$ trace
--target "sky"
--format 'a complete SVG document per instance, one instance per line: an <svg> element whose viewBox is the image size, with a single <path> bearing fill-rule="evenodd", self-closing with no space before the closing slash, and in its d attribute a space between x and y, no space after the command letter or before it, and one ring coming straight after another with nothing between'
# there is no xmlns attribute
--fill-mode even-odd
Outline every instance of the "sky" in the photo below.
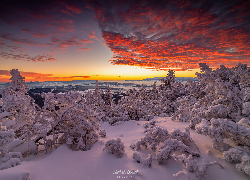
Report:
<svg viewBox="0 0 250 180"><path fill-rule="evenodd" d="M195 72L199 71L199 63L205 63L213 68L217 68L221 65L231 67L241 63L250 65L250 1L211 0L207 1L174 0L170 1L128 0L24 0L0 0L0 82L8 82L10 77L9 70L18 69L27 81L59 81L82 80L131 80L166 76L169 69L175 70L176 76L186 77L195 76Z"/></svg>

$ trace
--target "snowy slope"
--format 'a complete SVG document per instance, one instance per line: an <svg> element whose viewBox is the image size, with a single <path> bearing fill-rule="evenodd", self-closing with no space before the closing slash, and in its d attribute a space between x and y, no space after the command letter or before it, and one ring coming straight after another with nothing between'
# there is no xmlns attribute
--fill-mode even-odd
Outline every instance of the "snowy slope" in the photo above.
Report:
<svg viewBox="0 0 250 180"><path fill-rule="evenodd" d="M65 145L53 150L51 153L34 156L24 159L20 165L0 171L0 180L8 180L25 179L28 172L30 175L30 180L115 180L119 179L150 180L174 180L173 174L174 174L182 170L179 164L172 158L169 159L161 164L156 162L154 153L149 149L142 148L138 151L142 156L147 157L147 154L152 154L153 158L152 168L143 167L132 158L134 151L129 147L131 143L135 142L145 135L143 132L145 130L142 126L146 121L127 121L115 126L112 126L107 123L101 123L101 128L106 130L107 134L107 138L100 138L98 142L94 144L90 151L73 151ZM195 157L200 163L204 158L206 162L217 161L223 165L225 169L221 169L217 166L213 166L208 169L210 175L205 179L210 180L245 180L249 179L248 176L237 171L234 164L232 164L222 159L222 154L218 151L212 149L212 143L209 137L206 137L198 134L191 130L191 136L201 150L201 157ZM103 152L104 145L107 140L120 137L125 146L125 154L122 158L118 158L112 154L108 154L105 150ZM173 129L178 128L182 130L186 127L188 127L188 123L170 121L170 118L161 118L157 117L156 120L158 121L157 125L167 128L169 132ZM197 177L191 173L192 180L197 180ZM186 176L182 176L178 180L185 180ZM129 174L134 170L134 174ZM125 171L125 175L121 173Z"/></svg>

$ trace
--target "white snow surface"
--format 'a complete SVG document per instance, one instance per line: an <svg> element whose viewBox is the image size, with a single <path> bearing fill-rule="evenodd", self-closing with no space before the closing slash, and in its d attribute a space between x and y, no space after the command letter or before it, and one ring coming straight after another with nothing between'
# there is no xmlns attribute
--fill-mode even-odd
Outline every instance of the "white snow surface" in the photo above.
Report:
<svg viewBox="0 0 250 180"><path fill-rule="evenodd" d="M130 144L140 140L144 135L143 131L146 129L141 126L147 121L127 121L115 126L112 126L106 122L101 124L101 128L106 130L107 138L99 138L98 142L94 144L90 150L86 151L72 151L67 145L63 145L53 150L47 154L42 153L38 153L38 155L31 155L27 158L23 158L21 164L11 168L0 170L0 180L17 180L26 179L27 175L30 175L28 180L115 180L119 179L142 180L174 180L173 174L177 173L183 169L180 166L172 157L160 164L157 163L155 154L149 149L142 148L137 151L135 151L130 148ZM220 180L224 179L229 180L249 180L248 176L237 171L234 164L222 159L222 153L212 148L212 142L210 138L205 136L200 135L194 132L194 130L190 130L191 136L201 151L201 157L194 157L199 162L205 161L206 162L211 162L218 161L225 169L221 169L216 166L213 166L208 169L209 176L203 179L210 180ZM112 154L109 154L104 150L105 142L114 138L120 138L125 146L125 154L120 158ZM188 123L171 121L171 118L166 117L162 118L158 116L156 125L166 128L169 132L174 128L182 130L186 127L188 127ZM152 168L145 167L138 163L133 158L133 153L136 152L146 158L148 154L152 154L153 161L152 164ZM194 173L190 173L191 180L198 180ZM183 180L188 179L184 176L180 176L179 180Z"/></svg>

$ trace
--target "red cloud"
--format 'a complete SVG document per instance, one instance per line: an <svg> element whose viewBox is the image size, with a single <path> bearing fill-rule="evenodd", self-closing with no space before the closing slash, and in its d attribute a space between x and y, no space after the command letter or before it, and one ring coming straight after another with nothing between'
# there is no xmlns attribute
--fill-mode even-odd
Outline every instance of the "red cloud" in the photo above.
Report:
<svg viewBox="0 0 250 180"><path fill-rule="evenodd" d="M87 39L81 39L81 42L86 43L94 43L94 41Z"/></svg>
<svg viewBox="0 0 250 180"><path fill-rule="evenodd" d="M95 31L91 31L91 33L87 36L92 39L98 40L98 38L94 35L95 33Z"/></svg>
<svg viewBox="0 0 250 180"><path fill-rule="evenodd" d="M89 48L80 48L76 50L80 51L89 51L91 49Z"/></svg>
<svg viewBox="0 0 250 180"><path fill-rule="evenodd" d="M227 3L227 8L223 8L219 1L212 1L212 3L199 2L201 3L193 2L186 3L177 0L170 3L163 1L156 2L146 0L141 3L113 1L107 1L104 7L100 1L88 1L89 7L93 8L96 12L96 17L102 32L102 37L113 53L113 58L109 61L115 65L123 65L138 66L150 69L163 70L167 70L170 68L175 68L175 70L184 70L198 68L200 63L206 63L213 67L217 67L222 64L233 66L239 63L250 63L250 27L245 25L250 17L249 8L249 3L245 4L233 2ZM122 8L111 9L119 5ZM236 8L241 10L237 11L232 10Z"/></svg>
<svg viewBox="0 0 250 180"><path fill-rule="evenodd" d="M69 46L81 46L83 45L79 38L77 36L73 36L70 38L66 38L56 37L52 37L51 39L51 43L55 44L57 47L57 48L61 49L65 49Z"/></svg>
<svg viewBox="0 0 250 180"><path fill-rule="evenodd" d="M71 2L66 2L60 1L60 4L64 5L66 9L71 11L72 12L77 14L81 14L82 12L82 11L79 7L79 6L71 4L73 3ZM63 10L65 11L61 10L65 13L70 15L72 14L68 11L67 11Z"/></svg>

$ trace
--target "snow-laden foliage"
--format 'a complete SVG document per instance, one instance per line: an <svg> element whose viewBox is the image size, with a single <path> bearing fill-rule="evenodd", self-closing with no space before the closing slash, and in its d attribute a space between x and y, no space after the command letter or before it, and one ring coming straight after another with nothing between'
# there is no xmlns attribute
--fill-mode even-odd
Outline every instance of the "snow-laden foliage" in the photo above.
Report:
<svg viewBox="0 0 250 180"><path fill-rule="evenodd" d="M37 153L37 146L41 145L45 145L45 153L46 151L56 145L59 134L62 135L60 143L64 143L83 150L90 147L91 144L98 140L99 122L102 117L102 113L96 113L95 108L91 106L86 105L81 93L72 91L64 93L43 93L42 96L44 99L44 106L41 108L34 103L34 100L25 94L27 86L24 83L24 79L20 74L18 70L11 70L12 77L11 80L12 87L7 87L1 92L3 102L2 109L10 114L7 118L5 117L1 119L1 129L0 134L3 135L11 132L11 140L6 137L1 138L3 144L1 146L1 156L11 151L20 152L24 155L33 154ZM94 100L101 99L100 92L97 85L95 94L100 96L94 98Z"/></svg>
<svg viewBox="0 0 250 180"><path fill-rule="evenodd" d="M18 158L13 158L9 160L1 165L0 166L0 170L1 170L13 167L21 164L20 159Z"/></svg>
<svg viewBox="0 0 250 180"><path fill-rule="evenodd" d="M184 131L178 130L180 129L175 129L170 132L170 135L172 139L175 139L184 143L184 144L189 145L190 143L194 145L197 150L197 152L200 152L198 147L191 137L190 138L190 133L189 128L185 128Z"/></svg>
<svg viewBox="0 0 250 180"><path fill-rule="evenodd" d="M109 154L116 154L117 156L121 158L122 156L125 152L125 147L123 141L122 143L120 138L116 138L118 139L114 139L108 140L105 144L104 150L105 148Z"/></svg>
<svg viewBox="0 0 250 180"><path fill-rule="evenodd" d="M240 125L239 123L236 123L232 121L228 121L227 119L212 119L211 121L203 120L200 124L196 125L196 132L199 134L207 135L213 139L213 147L218 150L223 151L230 150L228 149L232 147L224 142L224 139L231 139L233 140L240 145L250 146L250 129Z"/></svg>
<svg viewBox="0 0 250 180"><path fill-rule="evenodd" d="M63 113L60 120L55 127L56 130L62 133L64 133L64 137L66 144L71 145L71 146L75 144L77 149L79 149L86 150L87 146L92 144L98 140L98 132L101 124L97 123L101 120L101 117L97 114L89 107L84 104L79 103L73 106Z"/></svg>
<svg viewBox="0 0 250 180"><path fill-rule="evenodd" d="M133 152L133 159L134 159L139 163L140 163L144 166L151 168L152 166L152 155L150 154L148 154L147 158L142 157L139 153L135 152L134 154Z"/></svg>
<svg viewBox="0 0 250 180"><path fill-rule="evenodd" d="M13 158L17 158L22 159L22 154L19 152L10 152L6 154L5 154L3 158L0 159L2 163L3 162L4 163Z"/></svg>
<svg viewBox="0 0 250 180"><path fill-rule="evenodd" d="M180 176L185 175L188 180L192 180L191 179L189 172L195 173L196 177L200 180L203 177L205 177L209 175L207 169L211 166L218 165L222 170L223 166L221 164L215 161L216 162L209 162L207 163L203 161L202 163L198 163L190 154L187 158L185 154L183 154L178 156L174 155L173 156L173 157L180 165L183 170L178 172L179 173L173 174L173 175L175 179L178 179Z"/></svg>
<svg viewBox="0 0 250 180"><path fill-rule="evenodd" d="M224 159L230 162L238 163L236 165L236 169L242 173L245 173L249 175L250 178L250 149L247 147L243 147L237 146L233 148L232 148L227 151L224 151L223 154Z"/></svg>
<svg viewBox="0 0 250 180"><path fill-rule="evenodd" d="M249 88L249 81L246 77L250 77L250 70L247 65L239 64L235 67L231 68L227 68L222 65L219 69L213 70L207 65L201 62L200 66L201 72L196 74L200 84L194 83L189 84L190 87L186 86L186 90L188 93L188 97L184 96L178 99L177 102L178 109L173 116L173 120L190 121L190 127L194 128L196 124L200 123L202 119L210 120L214 118L218 118L227 119L230 121L238 122L244 115L249 116ZM190 104L187 103L190 98ZM189 90L193 88L193 92Z"/></svg>
<svg viewBox="0 0 250 180"><path fill-rule="evenodd" d="M98 133L101 137L105 138L106 137L106 133L105 129L100 129Z"/></svg>
<svg viewBox="0 0 250 180"><path fill-rule="evenodd" d="M142 139L132 144L131 145L130 147L135 150L136 150L141 147L139 146L144 146L145 148L150 147L153 152L155 152L157 150L157 146L161 143L159 142L163 142L169 137L167 129L161 128L163 127L156 126L152 128L148 128L148 130L145 134L145 136L141 138Z"/></svg>
<svg viewBox="0 0 250 180"><path fill-rule="evenodd" d="M148 129L149 127L149 129L155 127L156 125L156 123L157 121L153 119L154 120L151 120L148 122L144 124L143 125L144 128ZM145 130L145 132L146 132L146 131Z"/></svg>
<svg viewBox="0 0 250 180"><path fill-rule="evenodd" d="M194 156L199 156L199 154L195 152L194 152L187 146L182 142L175 139L171 139L171 138L164 141L164 145L160 147L158 152L156 154L157 159L156 159L159 163L163 161L163 160L167 160L168 158L172 156L175 151L184 152L188 153Z"/></svg>

